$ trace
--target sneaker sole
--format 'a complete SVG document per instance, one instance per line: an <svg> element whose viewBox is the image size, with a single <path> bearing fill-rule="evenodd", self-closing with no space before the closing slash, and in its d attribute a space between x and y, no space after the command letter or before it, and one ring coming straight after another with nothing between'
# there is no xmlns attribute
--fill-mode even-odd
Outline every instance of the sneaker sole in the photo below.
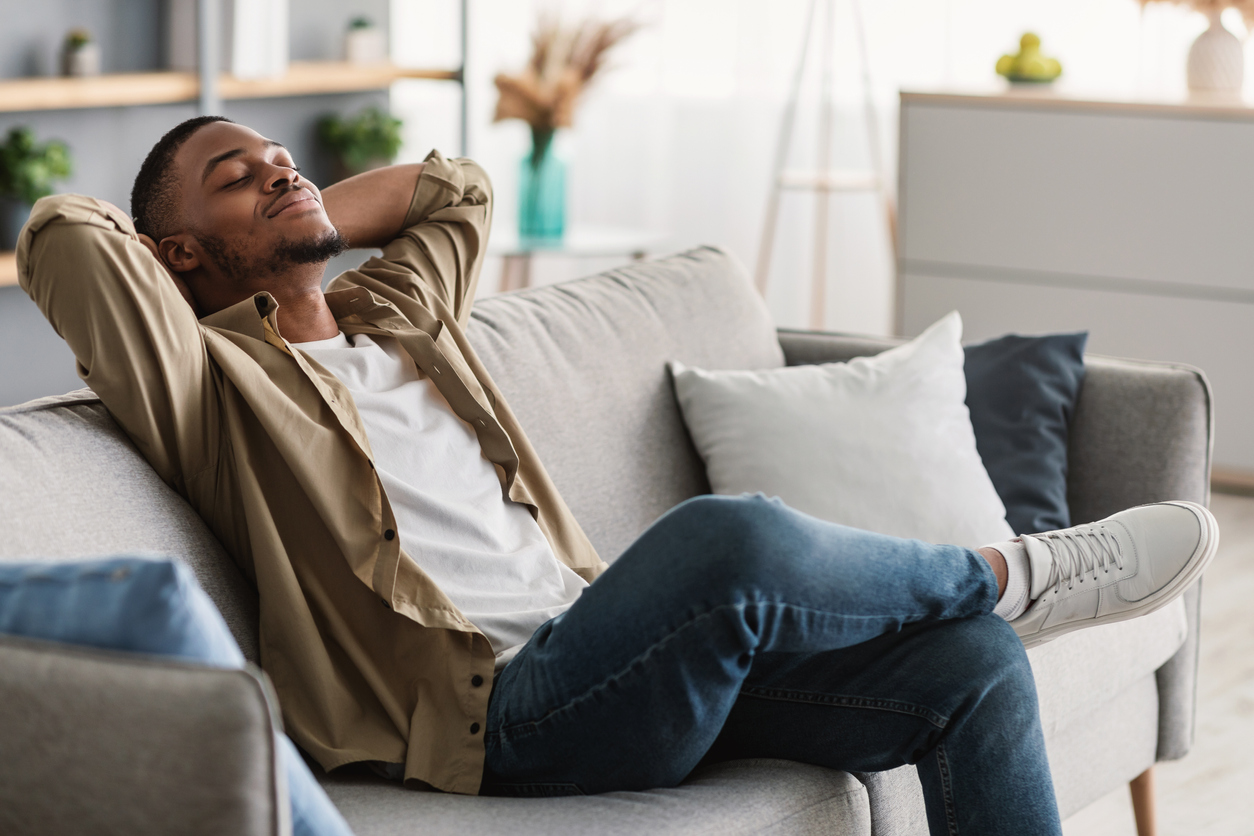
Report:
<svg viewBox="0 0 1254 836"><path fill-rule="evenodd" d="M1063 623L1027 636L1020 636L1025 648L1032 648L1074 631L1128 620L1150 614L1169 604L1198 579L1217 553L1219 538L1219 530L1217 522L1209 510L1199 504L1187 501L1170 501L1156 504L1169 504L1187 508L1194 512L1201 524L1203 535L1196 550L1182 571L1159 591L1143 600L1131 609L1102 616Z"/></svg>

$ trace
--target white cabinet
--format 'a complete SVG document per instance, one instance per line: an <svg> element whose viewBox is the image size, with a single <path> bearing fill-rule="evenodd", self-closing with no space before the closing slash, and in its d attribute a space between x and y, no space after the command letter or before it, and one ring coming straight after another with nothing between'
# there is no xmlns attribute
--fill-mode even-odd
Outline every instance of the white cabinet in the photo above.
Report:
<svg viewBox="0 0 1254 836"><path fill-rule="evenodd" d="M970 341L1012 332L1090 331L1090 352L1189 363L1205 369L1214 387L1216 407L1215 466L1254 474L1254 109L1240 104L1107 102L1036 93L1009 92L985 95L903 93L901 103L898 328L912 336L951 309L961 310Z"/></svg>

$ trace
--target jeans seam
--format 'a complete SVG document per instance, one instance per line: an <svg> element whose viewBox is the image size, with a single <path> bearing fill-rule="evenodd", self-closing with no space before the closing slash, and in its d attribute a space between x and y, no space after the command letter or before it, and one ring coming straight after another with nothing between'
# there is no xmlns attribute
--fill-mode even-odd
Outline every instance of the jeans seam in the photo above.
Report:
<svg viewBox="0 0 1254 836"><path fill-rule="evenodd" d="M883 710L918 717L943 730L947 727L949 718L927 707L901 701L878 698L869 698L835 694L764 688L749 686L741 689L742 695L758 698L781 701Z"/></svg>
<svg viewBox="0 0 1254 836"><path fill-rule="evenodd" d="M742 603L719 605L684 622L652 644L643 652L625 664L622 669L606 677L600 682L590 687L558 708L552 709L536 719L503 725L497 730L498 735L503 738L511 732L526 727L535 727L552 717L566 711L582 701L590 698L593 693L605 689L612 682L628 675L647 658L681 632L727 609L739 609L750 603L765 603L790 607L800 611L836 615L849 619L872 619L889 617L882 614L872 615L844 615L814 608L774 601L747 601ZM927 613L895 616L904 620L925 618Z"/></svg>
<svg viewBox="0 0 1254 836"><path fill-rule="evenodd" d="M947 829L950 836L958 836L958 827L951 782L950 770L943 743L937 746L936 753L944 803Z"/></svg>

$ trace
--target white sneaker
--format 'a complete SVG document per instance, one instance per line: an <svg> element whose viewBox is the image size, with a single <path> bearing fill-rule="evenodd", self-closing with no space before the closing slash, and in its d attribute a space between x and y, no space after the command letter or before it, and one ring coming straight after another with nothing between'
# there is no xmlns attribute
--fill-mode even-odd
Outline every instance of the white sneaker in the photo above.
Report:
<svg viewBox="0 0 1254 836"><path fill-rule="evenodd" d="M1130 619L1156 611L1178 597L1198 578L1216 553L1219 537L1217 522L1207 509L1192 502L1176 501L1133 507L1103 520L1058 531L1022 536L1031 568L1031 602L1024 614L1010 623L1028 648L1077 629Z"/></svg>

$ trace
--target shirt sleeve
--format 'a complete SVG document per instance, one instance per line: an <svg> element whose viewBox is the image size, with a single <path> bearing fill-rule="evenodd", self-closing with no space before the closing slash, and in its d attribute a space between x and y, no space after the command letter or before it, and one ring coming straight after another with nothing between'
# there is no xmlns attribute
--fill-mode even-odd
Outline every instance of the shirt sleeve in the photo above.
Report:
<svg viewBox="0 0 1254 836"><path fill-rule="evenodd" d="M92 389L164 481L182 492L184 479L215 460L212 448L218 439L216 396L205 344L196 317L159 261L140 243L131 220L120 209L104 201L78 195L59 195L38 200L21 234L17 251L19 283L74 353L80 378Z"/></svg>
<svg viewBox="0 0 1254 836"><path fill-rule="evenodd" d="M364 264L359 272L382 282L433 309L432 296L453 313L458 323L464 326L468 320L485 252L492 214L492 188L489 178L478 164L466 158L447 159L437 151L432 151L420 176L401 233L383 249L382 257Z"/></svg>

